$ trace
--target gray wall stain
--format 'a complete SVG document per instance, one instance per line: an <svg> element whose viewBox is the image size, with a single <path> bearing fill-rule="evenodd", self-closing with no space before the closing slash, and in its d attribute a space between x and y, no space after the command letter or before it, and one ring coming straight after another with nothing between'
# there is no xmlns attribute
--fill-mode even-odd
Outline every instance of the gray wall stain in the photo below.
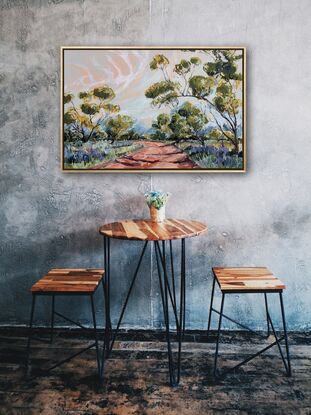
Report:
<svg viewBox="0 0 311 415"><path fill-rule="evenodd" d="M310 329L311 314L310 193L309 132L311 128L311 118L306 110L310 103L311 59L305 48L310 40L310 1L280 1L204 0L143 0L27 1L7 0L0 3L0 133L1 154L0 201L1 205L0 276L0 325L27 324L29 314L31 285L51 267L103 267L103 242L97 230L102 223L127 218L139 218L149 216L142 194L151 187L170 191L172 195L167 207L167 216L201 220L209 225L209 234L187 241L187 327L206 329L212 265L266 265L287 284L285 299L289 329ZM246 175L220 174L65 174L60 171L59 109L60 45L169 45L242 45L248 48L247 100L248 168ZM156 328L164 325L153 253L149 248L124 321L124 327ZM124 299L142 245L138 242L112 241L112 313L115 322ZM226 312L247 321L254 328L265 328L263 297L241 296L228 297ZM86 299L58 299L59 310L90 324L90 308ZM37 319L38 324L48 323L50 302L45 298L38 302ZM97 295L97 311L99 319L103 321L103 302L99 291ZM278 303L271 297L270 302L273 313L279 321Z"/></svg>

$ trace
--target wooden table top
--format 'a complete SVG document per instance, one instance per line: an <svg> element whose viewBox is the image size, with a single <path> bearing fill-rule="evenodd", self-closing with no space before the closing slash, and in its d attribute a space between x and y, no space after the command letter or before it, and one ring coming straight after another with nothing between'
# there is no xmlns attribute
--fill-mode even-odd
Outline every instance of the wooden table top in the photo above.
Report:
<svg viewBox="0 0 311 415"><path fill-rule="evenodd" d="M167 240L182 239L197 236L207 231L207 225L204 224L197 221L177 219L167 219L160 223L155 223L148 220L125 220L111 223L101 226L99 232L104 235L110 238L151 241Z"/></svg>

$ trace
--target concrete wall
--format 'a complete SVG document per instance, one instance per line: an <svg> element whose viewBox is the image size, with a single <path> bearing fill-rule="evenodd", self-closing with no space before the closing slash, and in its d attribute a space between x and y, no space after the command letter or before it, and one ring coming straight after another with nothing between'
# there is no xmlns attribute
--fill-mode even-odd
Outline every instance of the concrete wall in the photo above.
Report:
<svg viewBox="0 0 311 415"><path fill-rule="evenodd" d="M310 147L311 57L306 47L310 42L311 28L310 24L311 2L307 0L296 2L289 0L123 0L45 0L2 0L0 4L0 76L1 204L0 227L1 231L0 320L1 325L26 324L30 303L29 286L51 267L74 266L103 266L102 240L98 233L99 225L108 221L149 215L141 194L152 186L173 193L167 208L168 215L200 220L209 223L209 234L192 240L188 245L188 294L187 319L191 328L206 328L207 308L211 286L211 265L267 265L288 284L285 297L289 329L310 329L311 306L310 167ZM246 174L65 174L60 171L59 106L60 63L59 54L60 45L245 45L248 49L248 97L247 101L248 165ZM149 250L141 275L124 321L126 327L159 327L162 319L155 269L151 270L152 255ZM112 245L113 262L112 313L116 316L129 283L140 243L115 241ZM242 299L234 297L227 302L227 310L237 317L244 315L252 327L261 327L264 314L263 299L248 296ZM88 323L90 310L86 300L62 300L61 308ZM50 305L47 299L42 299L37 315L39 324L46 322ZM98 297L98 317L102 317L102 303ZM273 311L277 313L277 302L273 301Z"/></svg>

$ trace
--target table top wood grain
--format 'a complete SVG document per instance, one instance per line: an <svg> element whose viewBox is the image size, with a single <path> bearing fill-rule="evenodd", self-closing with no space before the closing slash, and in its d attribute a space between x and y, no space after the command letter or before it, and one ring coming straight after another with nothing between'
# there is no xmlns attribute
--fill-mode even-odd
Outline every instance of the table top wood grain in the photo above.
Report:
<svg viewBox="0 0 311 415"><path fill-rule="evenodd" d="M167 219L160 223L151 222L150 220L124 220L106 224L100 227L99 232L103 235L110 238L133 240L151 241L170 240L187 238L197 236L207 231L207 225L197 221L180 219Z"/></svg>

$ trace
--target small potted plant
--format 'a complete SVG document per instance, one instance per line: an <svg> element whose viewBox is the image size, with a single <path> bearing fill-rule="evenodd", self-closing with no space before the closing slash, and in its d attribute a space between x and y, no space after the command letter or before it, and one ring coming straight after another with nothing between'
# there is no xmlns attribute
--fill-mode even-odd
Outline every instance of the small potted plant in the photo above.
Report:
<svg viewBox="0 0 311 415"><path fill-rule="evenodd" d="M150 191L145 193L145 198L148 206L150 210L150 217L152 222L163 222L165 219L165 206L169 196L169 194L165 192L159 191Z"/></svg>

